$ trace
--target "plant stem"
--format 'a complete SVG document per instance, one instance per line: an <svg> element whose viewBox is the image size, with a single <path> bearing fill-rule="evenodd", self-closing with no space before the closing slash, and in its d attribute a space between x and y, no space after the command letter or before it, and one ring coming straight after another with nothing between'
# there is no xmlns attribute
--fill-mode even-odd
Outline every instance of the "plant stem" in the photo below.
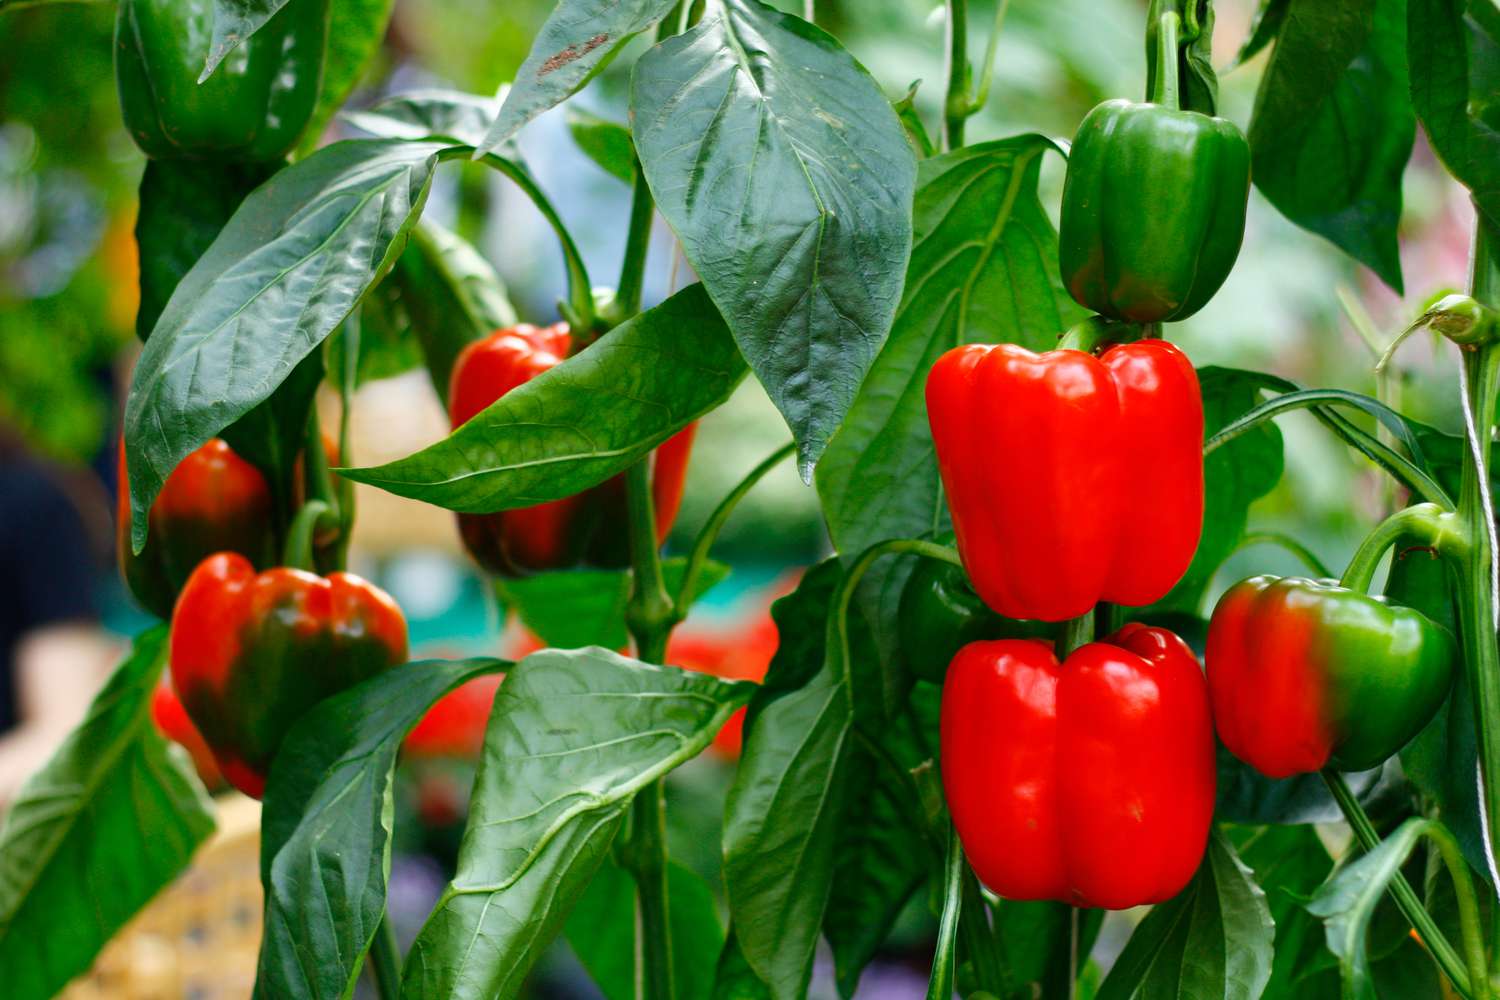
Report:
<svg viewBox="0 0 1500 1000"><path fill-rule="evenodd" d="M666 872L664 783L660 778L638 793L631 807L630 843L626 855L636 886L636 995L639 1000L674 1000L673 951ZM674 623L674 607L666 592L660 560L651 480L653 459L649 456L628 469L626 483L632 568L632 589L626 611L626 622L640 659L647 662L662 663Z"/></svg>
<svg viewBox="0 0 1500 1000"><path fill-rule="evenodd" d="M1262 531L1247 533L1235 548L1235 552L1259 544L1275 545L1292 554L1319 578L1333 578L1334 573L1318 556L1296 539L1282 532Z"/></svg>
<svg viewBox="0 0 1500 1000"><path fill-rule="evenodd" d="M1489 979L1482 926L1473 880L1467 863L1453 835L1439 821L1432 821L1425 827L1425 834L1436 845L1453 884L1465 957L1467 962L1469 979L1475 1000L1489 1000L1493 992Z"/></svg>
<svg viewBox="0 0 1500 1000"><path fill-rule="evenodd" d="M315 534L320 526L330 525L334 518L333 512L327 503L321 500L310 500L302 506L296 515L289 529L283 553L283 566L316 572L313 542Z"/></svg>
<svg viewBox="0 0 1500 1000"><path fill-rule="evenodd" d="M700 531L691 550L683 577L674 602L674 618L680 622L686 615L700 576L712 546L726 522L738 504L763 477L782 461L795 453L795 442L788 442L757 465L721 502Z"/></svg>
<svg viewBox="0 0 1500 1000"><path fill-rule="evenodd" d="M1174 11L1167 11L1161 15L1157 29L1157 72L1149 101L1171 109L1179 109L1178 50L1179 15Z"/></svg>
<svg viewBox="0 0 1500 1000"><path fill-rule="evenodd" d="M1497 585L1494 509L1490 493L1490 450L1500 382L1500 347L1489 345L1461 348L1467 447L1462 471L1458 515L1469 536L1468 550L1458 570L1458 611L1465 666L1473 693L1482 787L1481 820L1485 836L1486 858L1492 879L1496 878L1495 852L1496 824L1500 817L1500 652L1497 648ZM1500 274L1495 257L1500 238L1480 213L1476 220L1470 294L1487 308L1500 306Z"/></svg>
<svg viewBox="0 0 1500 1000"><path fill-rule="evenodd" d="M963 903L963 880L965 864L962 848L956 830L950 827L945 862L945 888L944 901L927 993L927 1000L951 1000L954 990L956 939Z"/></svg>
<svg viewBox="0 0 1500 1000"><path fill-rule="evenodd" d="M625 247L615 299L622 320L640 311L646 260L648 253L654 209L654 203L641 167L637 162L632 194L632 200Z"/></svg>
<svg viewBox="0 0 1500 1000"><path fill-rule="evenodd" d="M1422 503L1404 509L1386 518L1367 535L1351 558L1340 580L1340 586L1367 593L1380 561L1389 547L1404 536L1412 536L1450 558L1460 559L1469 547L1459 524L1458 515L1445 513L1434 503Z"/></svg>
<svg viewBox="0 0 1500 1000"><path fill-rule="evenodd" d="M958 926L980 990L997 993L1003 988L1004 978L996 955L994 934L988 919L988 910L976 877L966 862L962 866L963 890L963 909Z"/></svg>
<svg viewBox="0 0 1500 1000"><path fill-rule="evenodd" d="M1094 608L1084 614L1064 623L1062 632L1057 645L1057 655L1060 660L1064 659L1081 646L1094 640Z"/></svg>
<svg viewBox="0 0 1500 1000"><path fill-rule="evenodd" d="M963 145L965 121L970 112L971 69L967 53L967 0L946 0L946 61L947 91L943 121L942 140L943 148L950 151Z"/></svg>
<svg viewBox="0 0 1500 1000"><path fill-rule="evenodd" d="M1469 978L1464 965L1403 874L1397 871L1389 884L1390 893L1441 969L1462 995L1472 998ZM1379 846L1380 838L1362 807L1340 773L1328 767L1320 773L1364 850L1368 852Z"/></svg>
<svg viewBox="0 0 1500 1000"><path fill-rule="evenodd" d="M400 950L390 918L386 913L382 917L371 945L370 962L377 993L380 1000L398 1000L401 990Z"/></svg>

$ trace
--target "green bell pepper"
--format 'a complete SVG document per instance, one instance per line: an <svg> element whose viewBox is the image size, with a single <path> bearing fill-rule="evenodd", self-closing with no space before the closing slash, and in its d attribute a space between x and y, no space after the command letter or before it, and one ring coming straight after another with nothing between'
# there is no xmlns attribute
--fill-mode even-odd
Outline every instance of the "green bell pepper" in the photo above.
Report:
<svg viewBox="0 0 1500 1000"><path fill-rule="evenodd" d="M1045 622L1008 619L993 612L980 598L959 566L937 560L922 559L902 589L897 618L898 640L906 664L918 679L942 684L950 662L963 646L976 641L1006 638L1051 638L1056 627Z"/></svg>

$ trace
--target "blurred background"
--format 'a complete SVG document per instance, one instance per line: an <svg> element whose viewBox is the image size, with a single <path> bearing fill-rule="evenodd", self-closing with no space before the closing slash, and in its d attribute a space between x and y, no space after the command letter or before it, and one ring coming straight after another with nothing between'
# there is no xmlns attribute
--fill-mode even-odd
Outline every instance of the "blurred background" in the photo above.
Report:
<svg viewBox="0 0 1500 1000"><path fill-rule="evenodd" d="M122 129L112 75L113 6L91 3L39 5L0 14L0 468L39 470L64 505L43 524L10 523L11 534L44 537L57 593L37 597L28 578L6 580L0 634L15 668L69 676L66 697L27 705L16 681L0 697L0 807L79 715L127 638L152 620L132 605L112 567L116 453L123 389L138 346L132 331L136 306L135 198L144 161ZM1427 300L1464 282L1472 208L1435 162L1420 135L1406 178L1401 234L1407 296L1399 298L1321 239L1291 226L1254 192L1245 244L1234 274L1209 306L1173 332L1195 363L1253 367L1311 384L1374 392L1374 357ZM1144 92L1143 0L1010 0L988 108L968 125L970 142L1035 130L1066 139L1095 102ZM515 654L530 641L513 625L505 628L495 595L463 554L449 513L362 489L351 567L389 590L407 611L416 655ZM684 664L756 677L775 648L766 608L828 549L815 498L786 464L753 492L727 527L715 555L734 567L684 626L673 656ZM416 87L437 86L489 94L510 78L552 5L548 0L397 0L390 31L350 107ZM1285 479L1251 512L1251 530L1289 531L1331 565L1340 565L1385 503L1384 483L1309 417L1296 413L1279 421L1287 444ZM522 320L552 323L565 279L554 239L526 199L493 171L451 166L440 173L427 212L479 246L500 271ZM390 900L402 937L414 934L456 853L471 770L464 747L437 747L411 753L401 772L401 835ZM897 98L918 80L917 105L934 135L942 86L943 10L924 0L818 0L817 15ZM623 245L630 190L577 151L558 110L524 129L521 151L576 237L597 281L612 281ZM727 406L703 420L671 549L681 551L725 492L789 434L752 378ZM366 384L355 399L353 462L366 466L409 453L447 433L444 412L423 371L413 370ZM735 747L728 733L719 749L672 778L673 856L717 884L717 824ZM1452 430L1460 421L1452 357L1427 340L1403 350L1392 389L1410 416ZM861 987L870 996L917 996L924 988L932 922L920 898ZM574 100L597 114L623 121L631 51ZM1227 67L1248 32L1255 0L1219 0L1214 62ZM1221 114L1247 125L1265 54L1221 78ZM673 272L673 237L657 220L647 285L648 306L688 279ZM565 946L537 980L548 996L597 996ZM1299 571L1289 556L1264 546L1236 554L1211 592L1248 573ZM971 3L973 58L981 56L993 8L989 0ZM1062 178L1061 158L1051 157L1043 175L1043 200L1055 214ZM0 512L32 486L32 479L0 476ZM1366 315L1374 343L1351 323L1340 296ZM816 990L832 994L831 976L820 968ZM354 132L335 122L327 139Z"/></svg>

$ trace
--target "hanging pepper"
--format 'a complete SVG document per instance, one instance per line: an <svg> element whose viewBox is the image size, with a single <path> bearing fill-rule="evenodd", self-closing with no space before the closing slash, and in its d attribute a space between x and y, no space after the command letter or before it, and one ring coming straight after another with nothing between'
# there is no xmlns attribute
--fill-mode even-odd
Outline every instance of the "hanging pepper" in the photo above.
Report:
<svg viewBox="0 0 1500 1000"><path fill-rule="evenodd" d="M223 787L225 782L212 753L178 698L169 681L165 679L154 690L151 702L151 715L158 730L162 735L183 747L187 751L202 782L211 791Z"/></svg>
<svg viewBox="0 0 1500 1000"><path fill-rule="evenodd" d="M1048 638L1056 629L1045 623L1007 619L991 611L974 590L961 568L939 560L921 559L902 590L897 613L897 625L899 645L904 661L917 679L941 684L951 661L963 646L979 640L1010 638Z"/></svg>
<svg viewBox="0 0 1500 1000"><path fill-rule="evenodd" d="M119 0L115 36L115 67L117 88L127 130L144 153L156 159L209 158L256 162L279 161L297 144L313 113L319 94L329 22L330 0L290 0L256 32L233 49L207 79L199 84L212 40L216 0Z"/></svg>
<svg viewBox="0 0 1500 1000"><path fill-rule="evenodd" d="M271 492L261 471L237 455L224 440L215 438L189 454L169 475L149 512L149 532L144 550L135 555L130 544L130 515L125 452L121 441L118 466L117 557L126 585L144 608L165 619L170 618L179 591L200 562L213 553L227 550L241 553L257 566L269 566L274 561L276 540Z"/></svg>
<svg viewBox="0 0 1500 1000"><path fill-rule="evenodd" d="M1383 599L1323 581L1257 575L1230 588L1218 602L1210 622L1206 650L1207 675L1219 737L1229 751L1267 777L1280 778L1333 766L1350 772L1376 767L1403 747L1435 714L1449 691L1457 652L1452 635L1416 610L1387 604Z"/></svg>
<svg viewBox="0 0 1500 1000"><path fill-rule="evenodd" d="M1060 663L1048 644L1034 640L981 641L962 648L949 667L941 707L941 770L946 800L966 855L979 878L997 894L1013 900L1054 900L1077 906L1118 909L1163 901L1177 894L1193 876L1203 857L1214 809L1216 777L1215 748L1207 689L1197 662L1185 642L1167 630L1131 623L1104 641L1083 645Z"/></svg>
<svg viewBox="0 0 1500 1000"><path fill-rule="evenodd" d="M1100 358L1068 348L1038 355L1015 345L965 345L945 353L933 366L926 384L926 401L942 479L963 563L976 591L989 607L1006 618L1060 621L1080 616L1101 600L1138 607L1163 597L1188 568L1199 539L1203 511L1202 404L1195 372L1187 358L1173 345L1157 339L1108 348Z"/></svg>
<svg viewBox="0 0 1500 1000"><path fill-rule="evenodd" d="M407 660L407 627L398 605L380 589L354 575L336 572L324 577L293 568L273 568L257 575L250 562L235 552L212 555L198 566L184 587L174 614L170 639L170 666L173 683L186 710L211 748L227 780L246 794L260 798L272 760L291 726L319 702Z"/></svg>
<svg viewBox="0 0 1500 1000"><path fill-rule="evenodd" d="M621 567L629 563L628 521L624 476L617 476L582 493L543 504L488 514L457 514L463 545L484 569L511 579L547 570L576 566ZM499 330L465 347L454 363L450 382L449 409L452 428L458 428L511 390L562 362L571 349L571 336L566 322L543 328L523 324ZM679 507L696 424L688 426L659 446L655 454L653 492L658 540L665 541Z"/></svg>
<svg viewBox="0 0 1500 1000"><path fill-rule="evenodd" d="M1230 273L1243 239L1250 180L1250 150L1245 136L1231 121L1178 108L1178 48L1175 13L1163 18L1158 31L1158 70L1150 103L1110 100L1094 108L1080 125L1069 154L1061 211L1059 245L1062 278L1072 297L1090 310L1115 318L1144 323L1186 319L1210 300Z"/></svg>

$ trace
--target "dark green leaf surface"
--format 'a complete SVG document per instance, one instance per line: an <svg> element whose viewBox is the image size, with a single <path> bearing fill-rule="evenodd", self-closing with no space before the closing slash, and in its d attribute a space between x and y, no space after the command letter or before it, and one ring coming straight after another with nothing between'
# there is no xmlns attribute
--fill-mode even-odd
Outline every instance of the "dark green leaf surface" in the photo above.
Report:
<svg viewBox="0 0 1500 1000"><path fill-rule="evenodd" d="M607 862L601 867L578 902L564 932L578 958L608 1000L635 1000L635 884L630 874L616 864ZM702 878L680 865L668 864L668 883L675 989L678 1000L710 1000L714 983L714 966L726 940L712 890Z"/></svg>
<svg viewBox="0 0 1500 1000"><path fill-rule="evenodd" d="M676 0L561 0L534 39L527 57L518 70L502 107L480 146L481 151L492 151L511 138L525 124L578 91L635 36L653 26L676 7Z"/></svg>
<svg viewBox="0 0 1500 1000"><path fill-rule="evenodd" d="M1331 871L1333 862L1313 826L1303 825L1235 829L1229 832L1243 861L1250 867L1266 896L1275 927L1274 962L1264 995L1272 1000L1302 997L1337 997L1339 987L1318 921L1305 909L1305 904Z"/></svg>
<svg viewBox="0 0 1500 1000"><path fill-rule="evenodd" d="M1295 0L1288 9L1260 88L1250 129L1253 180L1257 187L1288 219L1324 237L1373 270L1399 293L1403 285L1396 238L1402 203L1401 178L1413 145L1415 126L1406 77L1404 0L1358 0L1336 4Z"/></svg>
<svg viewBox="0 0 1500 1000"><path fill-rule="evenodd" d="M1058 270L1057 236L1036 194L1040 160L1053 144L1042 136L1029 135L973 146L920 163L914 211L915 240L901 305L890 333L846 419L819 466L816 483L833 543L849 558L882 539L921 536L944 530L948 522L925 404L925 377L933 362L946 350L971 342L1014 342L1035 350L1051 349L1060 333L1085 314L1063 290ZM894 653L894 630L879 623L893 623L901 590L910 574L912 559L892 559L873 566L860 587L859 600L877 626L883 661Z"/></svg>
<svg viewBox="0 0 1500 1000"><path fill-rule="evenodd" d="M1493 0L1407 0L1407 53L1412 103L1433 148L1446 167L1472 191L1479 206L1492 223L1500 223L1500 90L1494 83L1500 71L1500 16L1496 16Z"/></svg>
<svg viewBox="0 0 1500 1000"><path fill-rule="evenodd" d="M1244 534L1251 502L1269 492L1280 479L1283 467L1282 433L1268 420L1213 451L1205 459L1205 508L1203 532L1193 560L1183 578L1153 609L1199 613L1204 593L1216 570L1235 548ZM1258 404L1262 380L1258 373L1208 366L1198 372L1204 404L1205 438Z"/></svg>
<svg viewBox="0 0 1500 1000"><path fill-rule="evenodd" d="M367 65L380 47L386 32L396 0L330 0L330 19L321 84L318 99L299 149L304 156L317 147L325 128L359 82Z"/></svg>
<svg viewBox="0 0 1500 1000"><path fill-rule="evenodd" d="M459 661L424 661L405 664L320 704L290 731L270 773L262 820L261 866L267 893L256 997L343 997L348 995L385 909L393 814L392 781L397 752L405 735L441 696L474 677L503 670L508 664L491 658Z"/></svg>
<svg viewBox="0 0 1500 1000"><path fill-rule="evenodd" d="M1371 919L1389 884L1431 822L1414 816L1388 835L1377 848L1339 870L1317 893L1307 907L1310 913L1324 920L1328 947L1339 959L1345 986L1344 997L1371 1000L1376 996L1370 968L1371 957L1365 944Z"/></svg>
<svg viewBox="0 0 1500 1000"><path fill-rule="evenodd" d="M424 219L413 228L408 244L392 274L420 345L434 386L446 406L452 367L465 345L498 329L514 325L517 319L505 286L493 267L472 245L444 227Z"/></svg>
<svg viewBox="0 0 1500 1000"><path fill-rule="evenodd" d="M525 976L559 930L608 853L636 792L705 748L729 716L746 701L754 685L724 682L709 676L635 662L600 648L575 651L546 650L529 656L511 671L495 700L456 874L411 949L404 974L403 995L408 1000L492 1000L517 996Z"/></svg>
<svg viewBox="0 0 1500 1000"><path fill-rule="evenodd" d="M1343 815L1318 774L1304 774L1282 779L1267 779L1220 747L1218 753L1218 778L1215 816L1222 821L1246 824L1273 824L1290 825L1338 822ZM1370 771L1346 774L1347 781L1361 803L1367 806L1401 794L1405 783L1399 767L1390 763Z"/></svg>
<svg viewBox="0 0 1500 1000"><path fill-rule="evenodd" d="M823 30L753 0L727 0L685 34L668 39L640 58L632 78L632 119L637 152L660 210L682 242L686 255L724 315L748 362L793 431L806 480L854 399L892 324L911 247L910 213L916 160L893 108L864 68Z"/></svg>
<svg viewBox="0 0 1500 1000"><path fill-rule="evenodd" d="M624 621L633 575L627 570L577 570L545 573L500 584L507 605L515 611L525 626L548 646L571 649L592 645L613 649L624 648L630 639ZM731 568L711 560L704 564L692 596L694 600L728 576ZM683 557L663 561L663 572L668 592L675 594L680 586L687 562Z"/></svg>
<svg viewBox="0 0 1500 1000"><path fill-rule="evenodd" d="M211 244L247 194L274 172L264 165L147 160L140 184L139 205L135 232L140 264L140 303L136 323L137 336L146 340L177 285Z"/></svg>
<svg viewBox="0 0 1500 1000"><path fill-rule="evenodd" d="M125 425L133 516L132 543L144 543L147 512L164 479L184 456L271 395L290 371L334 330L394 261L422 204L443 145L369 139L336 143L283 170L250 195L172 295L137 365L126 410Z"/></svg>
<svg viewBox="0 0 1500 1000"><path fill-rule="evenodd" d="M499 109L500 99L443 89L422 89L389 96L364 109L343 113L342 118L358 128L377 137L405 139L443 139L476 146ZM513 147L501 150L508 156L515 155Z"/></svg>
<svg viewBox="0 0 1500 1000"><path fill-rule="evenodd" d="M750 967L739 945L732 924L716 967L713 1000L769 1000L771 994L769 989Z"/></svg>
<svg viewBox="0 0 1500 1000"><path fill-rule="evenodd" d="M196 848L214 831L212 807L184 752L169 747L150 719L150 702L164 663L167 628L163 624L138 637L131 653L91 704L86 717L10 805L0 832L0 988L7 1000L47 1000L89 967L101 948L138 910L186 868Z"/></svg>
<svg viewBox="0 0 1500 1000"><path fill-rule="evenodd" d="M626 126L580 109L569 107L566 112L567 125L574 142L598 167L627 184L633 183L635 175L635 153L629 130Z"/></svg>
<svg viewBox="0 0 1500 1000"><path fill-rule="evenodd" d="M1256 14L1248 36L1227 71L1237 68L1254 57L1276 38L1290 8L1292 0L1261 0L1260 6Z"/></svg>
<svg viewBox="0 0 1500 1000"><path fill-rule="evenodd" d="M482 513L532 505L573 495L621 472L673 434L727 399L744 375L745 365L718 313L700 285L693 285L609 332L580 353L509 392L442 441L412 455L383 466L341 471L345 477L456 511Z"/></svg>
<svg viewBox="0 0 1500 1000"><path fill-rule="evenodd" d="M1266 897L1224 836L1216 830L1211 836L1201 869L1186 889L1172 900L1156 905L1137 928L1100 988L1096 1000L1162 1000L1168 998L1199 1000L1258 1000L1271 974L1274 928Z"/></svg>
<svg viewBox="0 0 1500 1000"><path fill-rule="evenodd" d="M201 79L206 79L227 55L261 28L289 0L216 0L214 7L213 36L206 65Z"/></svg>

